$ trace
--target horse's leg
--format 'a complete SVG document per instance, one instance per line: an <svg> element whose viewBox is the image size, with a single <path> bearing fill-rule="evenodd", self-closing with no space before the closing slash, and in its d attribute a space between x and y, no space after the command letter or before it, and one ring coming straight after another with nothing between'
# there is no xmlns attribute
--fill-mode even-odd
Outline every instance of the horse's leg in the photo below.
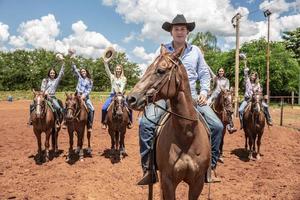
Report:
<svg viewBox="0 0 300 200"><path fill-rule="evenodd" d="M37 156L37 161L40 162L41 160L42 153L41 140L41 132L34 130L35 135L37 140L38 149L37 153L38 151Z"/></svg>
<svg viewBox="0 0 300 200"><path fill-rule="evenodd" d="M127 156L127 154L125 150L125 138L126 128L125 131L121 132L120 139L120 145L121 151L120 152L123 157Z"/></svg>
<svg viewBox="0 0 300 200"><path fill-rule="evenodd" d="M119 151L120 145L119 147L120 137L120 133L121 132L117 131L115 133L115 139L116 151Z"/></svg>
<svg viewBox="0 0 300 200"><path fill-rule="evenodd" d="M257 154L256 158L259 160L261 158L260 155L260 149L262 134L264 133L260 132L258 135L257 142Z"/></svg>
<svg viewBox="0 0 300 200"><path fill-rule="evenodd" d="M189 185L189 198L187 199L192 200L198 200L198 198L200 195L202 191L204 184L204 176L200 178L195 180L195 182L193 182L193 183Z"/></svg>
<svg viewBox="0 0 300 200"><path fill-rule="evenodd" d="M87 132L88 145L87 152L90 156L92 152L92 150L90 142L91 137L91 133L92 132L88 131Z"/></svg>
<svg viewBox="0 0 300 200"><path fill-rule="evenodd" d="M73 130L71 131L68 127L69 139L69 150L66 160L66 162L69 162L71 158L71 156L73 149L73 139L74 135Z"/></svg>
<svg viewBox="0 0 300 200"><path fill-rule="evenodd" d="M220 150L220 154L218 162L219 161L221 161L219 162L224 163L223 152L224 137L226 132L226 128L224 128L222 134L222 138L219 149ZM223 126L226 127L226 125Z"/></svg>
<svg viewBox="0 0 300 200"><path fill-rule="evenodd" d="M79 157L80 161L83 161L84 155L83 149L84 135L84 131L85 131L84 127L82 128L81 128L79 132L80 132L78 135L79 146L80 150L79 153Z"/></svg>
<svg viewBox="0 0 300 200"><path fill-rule="evenodd" d="M249 136L249 149L250 149L248 158L251 160L254 160L253 155L253 135L252 132Z"/></svg>
<svg viewBox="0 0 300 200"><path fill-rule="evenodd" d="M50 161L49 160L49 154L50 140L51 130L52 129L48 130L45 132L46 134L45 144L46 162Z"/></svg>
<svg viewBox="0 0 300 200"><path fill-rule="evenodd" d="M244 127L245 135L245 150L247 153L248 149L248 135Z"/></svg>
<svg viewBox="0 0 300 200"><path fill-rule="evenodd" d="M176 185L173 183L172 179L165 174L164 173L160 173L161 181L161 189L162 199L165 200L175 200L175 195Z"/></svg>

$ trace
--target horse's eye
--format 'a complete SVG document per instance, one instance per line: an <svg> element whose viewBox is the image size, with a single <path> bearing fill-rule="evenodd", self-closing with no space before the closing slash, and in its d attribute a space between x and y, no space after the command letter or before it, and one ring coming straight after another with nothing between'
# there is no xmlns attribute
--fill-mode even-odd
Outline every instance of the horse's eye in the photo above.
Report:
<svg viewBox="0 0 300 200"><path fill-rule="evenodd" d="M166 73L166 70L164 69L158 68L156 71L157 74L162 75Z"/></svg>

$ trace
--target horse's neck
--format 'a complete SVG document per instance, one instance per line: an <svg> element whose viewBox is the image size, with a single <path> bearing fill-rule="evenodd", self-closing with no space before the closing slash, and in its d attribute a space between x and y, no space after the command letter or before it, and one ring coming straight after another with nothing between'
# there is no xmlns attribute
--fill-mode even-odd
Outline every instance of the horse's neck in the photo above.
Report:
<svg viewBox="0 0 300 200"><path fill-rule="evenodd" d="M176 113L184 117L191 119L197 119L197 113L193 105L193 101L191 95L184 91L179 91L175 98L171 99L170 100L171 108L172 112ZM173 115L171 115L174 125L178 126L178 128L185 128L189 126L187 125L194 123L194 121L189 120L180 118L180 117Z"/></svg>
<svg viewBox="0 0 300 200"><path fill-rule="evenodd" d="M222 101L223 97L222 99L222 94L221 92L215 100L213 105L215 110L215 111L220 112L223 110L223 99Z"/></svg>

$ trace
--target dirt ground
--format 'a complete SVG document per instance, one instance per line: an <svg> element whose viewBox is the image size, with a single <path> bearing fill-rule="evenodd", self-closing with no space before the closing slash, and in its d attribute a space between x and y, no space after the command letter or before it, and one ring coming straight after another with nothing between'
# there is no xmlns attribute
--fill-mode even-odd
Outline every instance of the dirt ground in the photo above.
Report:
<svg viewBox="0 0 300 200"><path fill-rule="evenodd" d="M61 154L49 162L37 166L34 159L37 149L36 140L31 127L27 126L29 101L16 101L12 103L0 101L0 199L70 199L129 200L142 200L147 199L147 187L140 187L135 184L142 175L140 164L137 119L133 129L129 130L126 135L125 143L128 156L117 163L104 155L110 146L110 139L108 133L100 128L100 105L95 103L96 110L95 123L92 139L93 156L85 158L83 162L78 161L71 165L64 162L68 147L68 135L66 130L61 131L59 137L59 147ZM300 134L299 130L276 126L269 129L266 127L262 142L262 159L258 161L247 161L247 155L244 151L244 134L241 130L231 135L226 135L224 148L225 164L219 164L218 173L222 179L221 183L211 184L210 193L212 199L222 200L230 199L234 200L259 199L291 199L300 200ZM177 199L187 199L188 186L182 183L177 189ZM206 184L199 199L208 199L209 186ZM159 199L160 195L159 184L154 187L155 199ZM236 120L237 128L239 126Z"/></svg>

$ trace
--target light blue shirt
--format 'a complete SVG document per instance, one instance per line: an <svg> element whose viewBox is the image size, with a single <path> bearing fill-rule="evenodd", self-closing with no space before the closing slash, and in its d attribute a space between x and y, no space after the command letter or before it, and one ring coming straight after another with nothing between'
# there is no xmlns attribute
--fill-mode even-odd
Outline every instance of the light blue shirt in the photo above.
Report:
<svg viewBox="0 0 300 200"><path fill-rule="evenodd" d="M182 56L181 55L181 60L187 72L192 96L195 99L197 99L196 82L198 79L200 82L201 89L200 90L200 94L206 96L207 98L207 95L210 89L210 84L211 78L209 70L209 67L204 59L204 57L202 53L198 47L187 43L187 47L186 47ZM167 50L172 53L176 50L173 47L172 42L164 45L167 49Z"/></svg>
<svg viewBox="0 0 300 200"><path fill-rule="evenodd" d="M78 82L76 88L77 93L81 93L82 94L86 97L88 98L88 96L90 93L92 89L93 85L93 81L90 79L86 77L87 78L82 78L82 75L81 77L80 73L75 64L72 64L72 68L73 72L78 79Z"/></svg>

